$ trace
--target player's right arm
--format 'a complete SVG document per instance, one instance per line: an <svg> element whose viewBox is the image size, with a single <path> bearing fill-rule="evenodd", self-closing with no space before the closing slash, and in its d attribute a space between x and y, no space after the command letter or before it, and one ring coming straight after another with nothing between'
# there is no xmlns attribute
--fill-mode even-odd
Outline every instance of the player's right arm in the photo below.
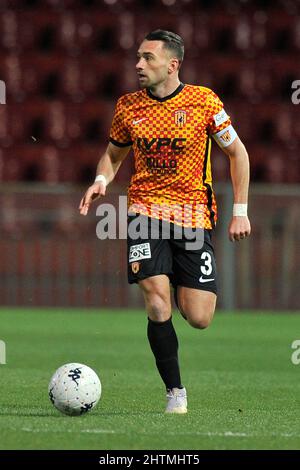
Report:
<svg viewBox="0 0 300 470"><path fill-rule="evenodd" d="M105 152L100 159L97 168L96 176L100 175L104 176L106 180L106 184L102 181L96 182L91 185L86 192L80 203L79 208L81 215L87 215L90 206L92 202L100 197L105 195L106 189L106 185L113 181L113 180L121 165L121 164L126 157L131 147L130 145L125 147L120 147L110 142L107 147Z"/></svg>

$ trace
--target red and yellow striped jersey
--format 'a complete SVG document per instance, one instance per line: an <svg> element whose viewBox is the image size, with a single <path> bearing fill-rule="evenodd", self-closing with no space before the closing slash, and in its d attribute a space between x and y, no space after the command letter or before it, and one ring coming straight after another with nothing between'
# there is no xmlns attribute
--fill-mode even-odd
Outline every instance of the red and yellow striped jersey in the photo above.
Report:
<svg viewBox="0 0 300 470"><path fill-rule="evenodd" d="M128 193L128 203L131 210L152 217L171 221L182 226L212 229L216 221L216 203L212 188L212 180L210 156L211 146L211 135L218 133L230 125L230 119L223 108L223 104L213 91L205 87L181 84L175 92L162 99L153 96L150 91L145 89L124 95L118 100L111 128L110 141L119 146L133 146L135 163L135 172L130 183Z"/></svg>

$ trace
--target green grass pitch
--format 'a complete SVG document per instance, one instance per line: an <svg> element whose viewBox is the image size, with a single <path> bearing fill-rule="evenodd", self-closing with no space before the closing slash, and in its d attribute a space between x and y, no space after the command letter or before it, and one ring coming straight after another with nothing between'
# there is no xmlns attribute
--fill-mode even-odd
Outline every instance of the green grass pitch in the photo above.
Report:
<svg viewBox="0 0 300 470"><path fill-rule="evenodd" d="M165 392L155 367L146 336L146 314L141 311L110 311L31 309L4 309L0 309L0 339L6 343L6 364L0 365L0 449L96 449L100 450L131 449L300 449L300 365L294 365L291 360L293 340L300 339L300 315L293 314L217 313L212 325L205 331L192 329L177 313L173 316L180 343L180 358L183 382L188 392L189 410L187 415L180 416L164 415ZM81 417L68 417L59 413L48 400L47 387L51 376L58 367L67 362L80 362L89 365L99 374L103 389L102 397L96 409Z"/></svg>

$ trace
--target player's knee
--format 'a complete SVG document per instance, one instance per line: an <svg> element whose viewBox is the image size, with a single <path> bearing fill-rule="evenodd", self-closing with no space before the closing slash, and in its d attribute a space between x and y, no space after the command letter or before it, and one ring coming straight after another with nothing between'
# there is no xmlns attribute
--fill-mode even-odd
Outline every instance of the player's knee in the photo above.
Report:
<svg viewBox="0 0 300 470"><path fill-rule="evenodd" d="M186 316L188 321L191 326L197 329L206 329L210 324L212 320L214 313L214 311L208 311L204 312L198 311L197 312L193 311L194 312L186 312Z"/></svg>
<svg viewBox="0 0 300 470"><path fill-rule="evenodd" d="M189 324L193 327L197 329L205 329L209 326L210 322L211 321L206 318L192 318L188 319Z"/></svg>
<svg viewBox="0 0 300 470"><path fill-rule="evenodd" d="M169 299L162 293L158 292L154 292L148 295L147 302L148 310L150 317L153 321L165 321L170 317L171 313L171 307Z"/></svg>

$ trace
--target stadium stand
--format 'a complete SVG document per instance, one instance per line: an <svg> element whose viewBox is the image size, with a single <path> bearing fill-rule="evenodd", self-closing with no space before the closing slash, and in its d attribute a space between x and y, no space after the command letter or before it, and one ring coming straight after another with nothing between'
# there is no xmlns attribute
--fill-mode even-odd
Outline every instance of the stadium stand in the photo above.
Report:
<svg viewBox="0 0 300 470"><path fill-rule="evenodd" d="M250 153L253 181L300 182L299 143L298 107L291 102L292 82L300 78L298 64L295 58L300 49L300 36L299 1L225 1L165 0L148 2L140 0L45 0L2 0L0 8L0 78L7 84L7 105L0 107L0 181L42 181L52 185L56 182L85 183L92 177L101 149L105 148L115 102L118 96L136 89L135 64L136 46L147 32L158 27L175 30L186 39L186 56L181 75L183 81L211 87L220 95ZM228 167L216 156L215 163L216 179L222 181L228 179ZM117 178L121 182L127 182L132 170L132 159L128 158Z"/></svg>

